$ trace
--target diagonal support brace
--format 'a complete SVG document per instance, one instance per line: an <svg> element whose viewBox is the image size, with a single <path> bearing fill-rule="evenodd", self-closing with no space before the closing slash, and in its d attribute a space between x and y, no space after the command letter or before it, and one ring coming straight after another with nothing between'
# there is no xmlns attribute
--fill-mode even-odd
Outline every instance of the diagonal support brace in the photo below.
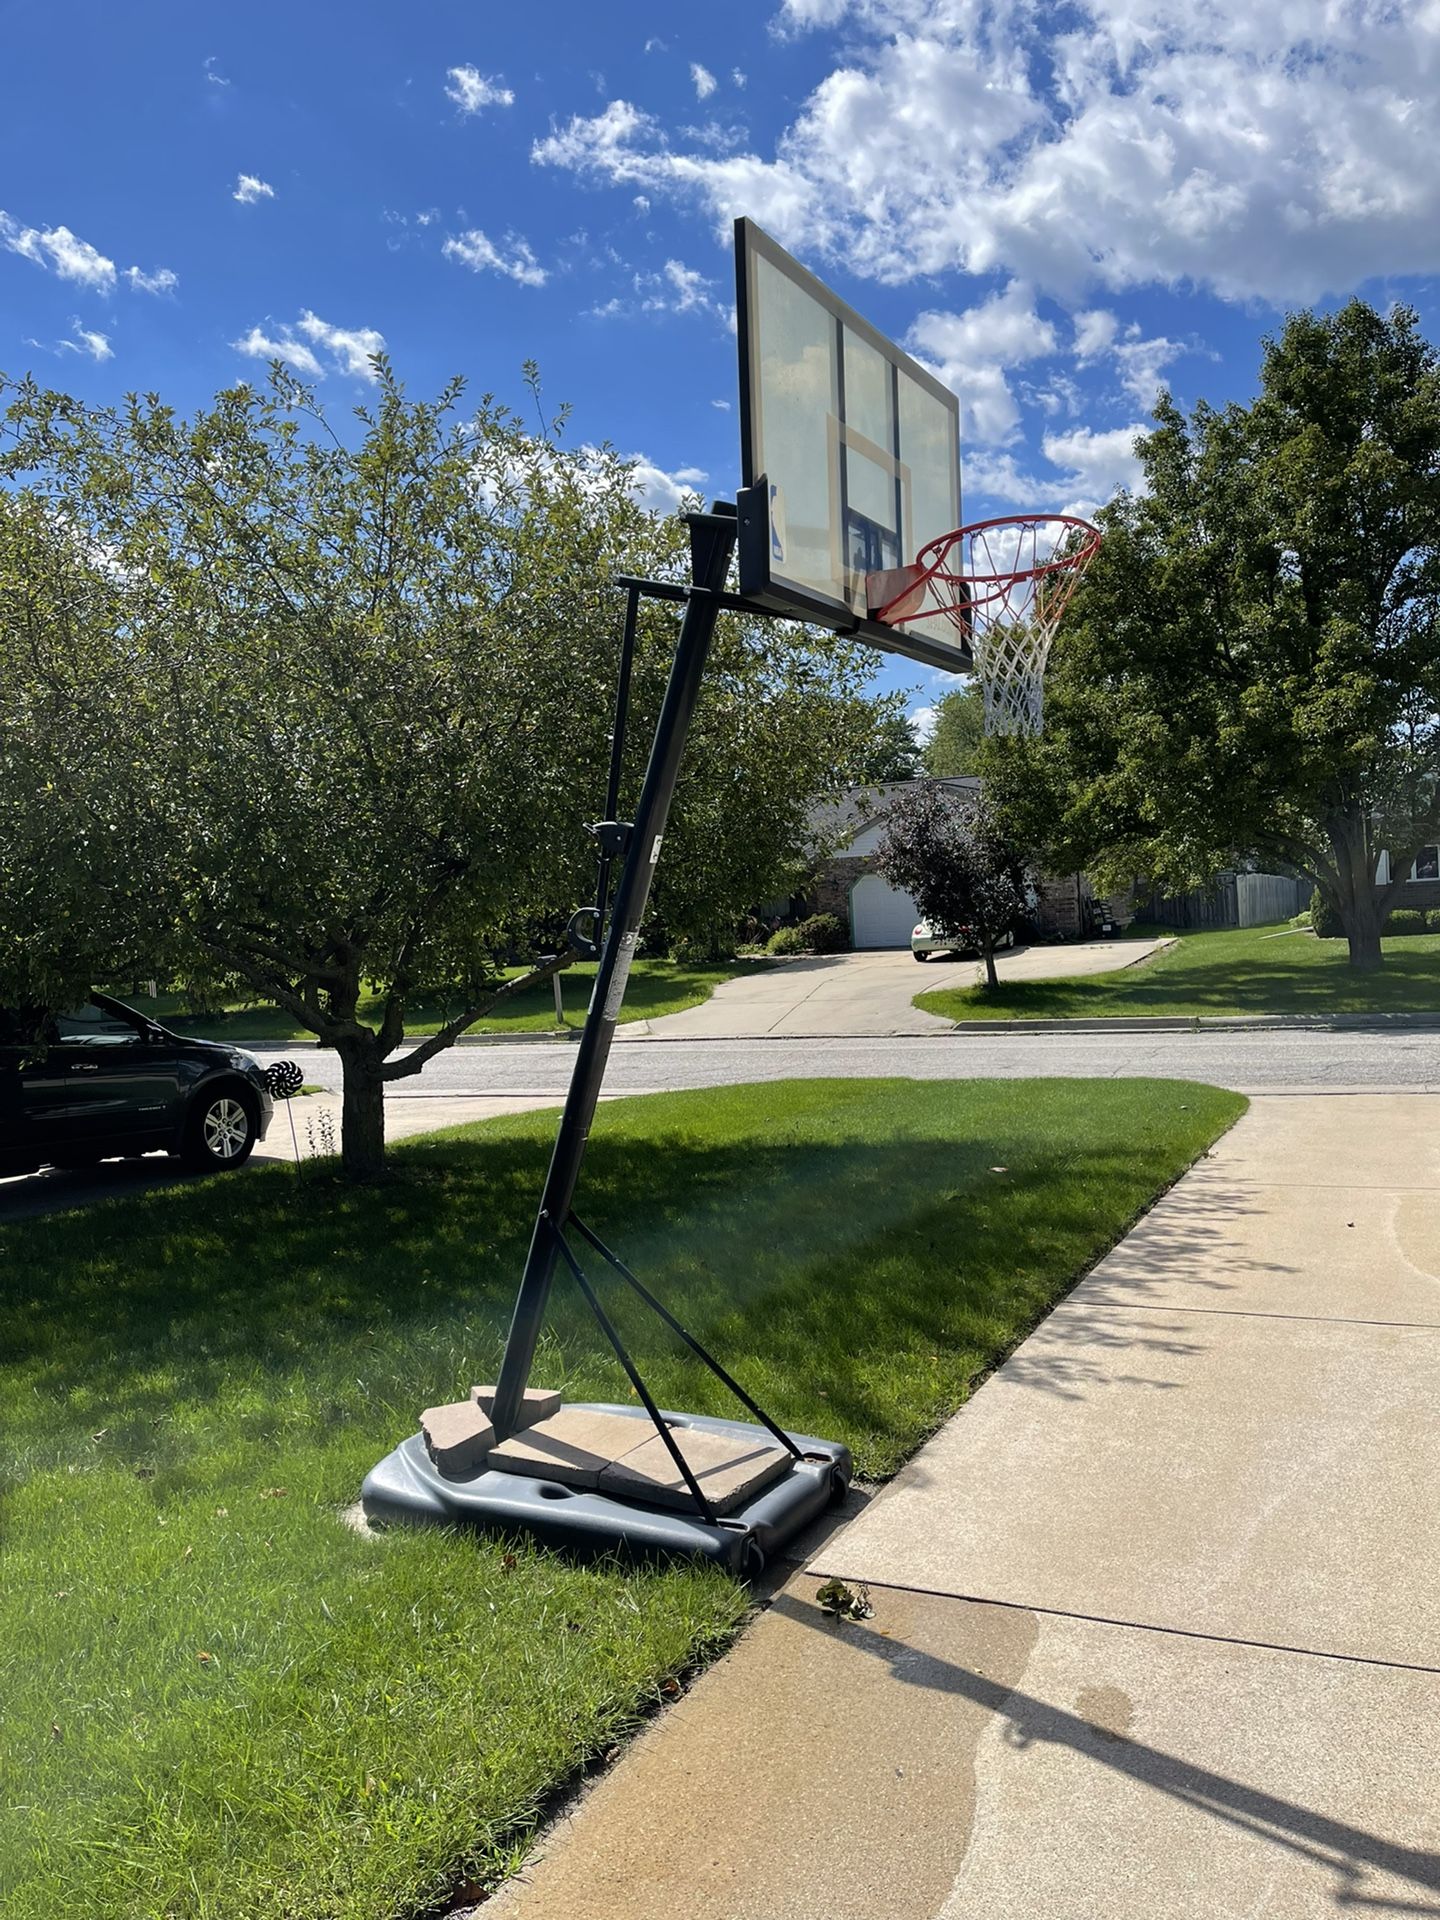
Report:
<svg viewBox="0 0 1440 1920"><path fill-rule="evenodd" d="M642 1402L704 1520L711 1525L717 1524L717 1516L627 1350L617 1330L604 1309L558 1226L551 1222L557 1252L567 1266Z"/></svg>

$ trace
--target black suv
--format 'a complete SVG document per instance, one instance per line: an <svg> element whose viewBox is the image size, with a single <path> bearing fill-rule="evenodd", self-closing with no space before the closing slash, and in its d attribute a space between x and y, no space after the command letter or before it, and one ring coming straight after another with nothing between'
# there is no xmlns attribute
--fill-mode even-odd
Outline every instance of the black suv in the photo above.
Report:
<svg viewBox="0 0 1440 1920"><path fill-rule="evenodd" d="M259 1063L228 1045L178 1035L106 995L96 994L83 1006L59 1014L0 1012L0 1176L30 1172L43 1165L70 1168L88 1166L110 1155L136 1156L162 1148L197 1168L228 1169L242 1165L268 1128L274 1103Z"/></svg>

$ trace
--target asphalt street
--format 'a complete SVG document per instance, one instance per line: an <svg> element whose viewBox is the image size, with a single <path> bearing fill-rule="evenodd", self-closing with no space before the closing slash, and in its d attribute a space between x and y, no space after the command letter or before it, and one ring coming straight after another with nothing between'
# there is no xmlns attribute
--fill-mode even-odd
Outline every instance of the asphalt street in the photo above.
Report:
<svg viewBox="0 0 1440 1920"><path fill-rule="evenodd" d="M803 1077L1174 1077L1200 1080L1244 1092L1382 1090L1440 1091L1440 1032L1270 1031L1229 1032L1131 1032L1041 1033L862 1038L636 1041L614 1046L605 1082L608 1093L633 1093ZM564 1093L576 1050L572 1040L459 1044L431 1061L420 1075L393 1084L390 1099L492 1094L537 1095ZM325 1050L290 1050L311 1082L340 1090L339 1057ZM286 1048L254 1048L257 1058L283 1056Z"/></svg>

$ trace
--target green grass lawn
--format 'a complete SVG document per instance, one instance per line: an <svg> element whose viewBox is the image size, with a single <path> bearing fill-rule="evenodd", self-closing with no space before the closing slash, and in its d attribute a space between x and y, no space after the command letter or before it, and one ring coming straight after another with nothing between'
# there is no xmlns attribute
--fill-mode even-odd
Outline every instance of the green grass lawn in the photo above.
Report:
<svg viewBox="0 0 1440 1920"><path fill-rule="evenodd" d="M625 1572L441 1531L360 1535L341 1520L370 1464L415 1426L419 1407L493 1376L555 1122L543 1113L495 1121L397 1148L393 1183L361 1192L275 1164L0 1230L0 1431L0 1910L11 1920L399 1920L467 1883L489 1884L515 1865L544 1798L734 1632L747 1594L722 1573L688 1565ZM801 1082L624 1100L601 1107L581 1190L586 1215L784 1421L849 1441L865 1475L890 1474L1142 1208L1244 1109L1239 1096L1179 1082ZM625 1379L562 1279L537 1376L579 1397L624 1397ZM730 1412L718 1384L619 1297L613 1303L664 1405Z"/></svg>
<svg viewBox="0 0 1440 1920"><path fill-rule="evenodd" d="M1378 974L1358 974L1349 969L1345 941L1318 939L1308 932L1261 928L1180 935L1175 946L1119 972L1060 980L1004 983L993 993L972 987L941 988L916 995L916 1007L953 1020L1042 1018L1046 1019L1294 1013L1440 1012L1440 934L1388 938L1383 942L1384 966Z"/></svg>
<svg viewBox="0 0 1440 1920"><path fill-rule="evenodd" d="M182 996L163 994L153 1001L120 988L111 989L116 996L175 1030L207 1038L245 1042L311 1040L316 1037L289 1014L273 1006L235 999L219 1012L192 1014ZM720 983L766 963L749 960L703 967L644 960L634 963L620 1017L622 1023L659 1017L703 1003ZM552 985L547 981L505 1003L469 1030L478 1033L557 1032ZM582 1025L595 974L594 963L576 963L560 976L566 1025L574 1030ZM430 1034L460 1009L444 999L418 998L412 1005L406 1033L414 1037ZM372 996L363 996L360 1005L360 1020L378 1024L383 1010ZM506 978L518 977L523 969L509 969Z"/></svg>

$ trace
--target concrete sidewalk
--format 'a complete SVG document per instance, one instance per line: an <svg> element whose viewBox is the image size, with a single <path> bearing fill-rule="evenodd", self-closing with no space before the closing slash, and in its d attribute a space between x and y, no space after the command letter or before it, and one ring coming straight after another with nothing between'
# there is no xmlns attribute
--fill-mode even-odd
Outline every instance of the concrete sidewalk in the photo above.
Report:
<svg viewBox="0 0 1440 1920"><path fill-rule="evenodd" d="M1431 1096L1260 1097L1236 1128L1059 1307L891 1485L819 1548L730 1655L655 1724L560 1824L530 1870L482 1910L493 1920L1113 1920L1296 1920L1347 1911L1440 1915L1440 1110ZM829 1576L871 1587L872 1619L835 1626L815 1603Z"/></svg>

